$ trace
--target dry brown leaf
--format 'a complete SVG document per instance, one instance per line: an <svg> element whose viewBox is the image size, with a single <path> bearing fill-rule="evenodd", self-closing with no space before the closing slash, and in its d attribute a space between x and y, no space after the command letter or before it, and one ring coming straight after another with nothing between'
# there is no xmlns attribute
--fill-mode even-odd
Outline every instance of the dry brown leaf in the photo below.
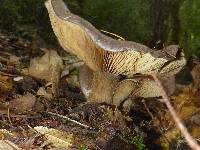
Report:
<svg viewBox="0 0 200 150"><path fill-rule="evenodd" d="M78 76L76 75L70 75L66 78L66 82L74 87L80 87L79 80L78 81Z"/></svg>
<svg viewBox="0 0 200 150"><path fill-rule="evenodd" d="M1 138L0 143L0 150L23 150L17 146L17 145L12 142L6 139L10 138L8 139L12 138L16 138L16 136L12 133L9 131L5 129L0 129L0 140Z"/></svg>
<svg viewBox="0 0 200 150"><path fill-rule="evenodd" d="M29 93L25 94L27 95L19 96L19 97L14 99L10 101L8 107L12 110L18 113L24 113L28 111L31 111L32 110L34 106L36 101L36 97L33 95Z"/></svg>
<svg viewBox="0 0 200 150"><path fill-rule="evenodd" d="M0 140L0 150L23 150L17 146L17 145L10 141L6 140Z"/></svg>
<svg viewBox="0 0 200 150"><path fill-rule="evenodd" d="M45 79L47 81L51 81L52 77L53 73L56 67L57 68L62 68L63 66L63 62L61 58L57 53L56 51L51 50L44 54L41 58L36 58L32 59L30 63L30 68L29 66L28 70L23 70L23 73L27 74L40 79Z"/></svg>
<svg viewBox="0 0 200 150"><path fill-rule="evenodd" d="M6 138L4 137L13 136L13 134L7 130L5 129L0 129L0 139L2 139L2 140Z"/></svg>
<svg viewBox="0 0 200 150"><path fill-rule="evenodd" d="M42 96L47 99L50 100L54 97L53 96L52 94L47 92L44 87L40 87L38 91L37 90L37 95L40 96Z"/></svg>
<svg viewBox="0 0 200 150"><path fill-rule="evenodd" d="M186 86L188 87L183 87L181 91L180 91L175 95L171 97L175 110L176 111L178 116L186 123L190 130L192 136L196 137L200 137L200 132L195 132L198 131L199 131L198 125L196 126L194 122L194 116L199 113L200 113L200 102L199 104L200 97L196 90L191 86ZM181 134L177 127L172 119L171 115L168 111L163 113L160 113L161 122L157 124L159 124L159 126L164 127L167 131L160 137L159 141L164 147L169 148L169 143L174 139L176 139L181 138ZM198 121L196 117L196 119L196 124Z"/></svg>
<svg viewBox="0 0 200 150"><path fill-rule="evenodd" d="M68 147L72 146L73 139L73 135L63 131L61 131L54 129L41 126L36 126L38 127L34 127L35 130L42 134L46 137L48 142L52 144L54 144L52 145L58 148L70 148Z"/></svg>
<svg viewBox="0 0 200 150"><path fill-rule="evenodd" d="M125 100L122 106L122 111L125 112L129 112L130 110L133 106L133 100L130 98L129 98Z"/></svg>
<svg viewBox="0 0 200 150"><path fill-rule="evenodd" d="M107 108L104 115L105 119L107 120L112 124L117 126L121 126L122 128L126 128L125 121L129 121L133 120L128 116L125 116L122 112L117 109L113 110L114 109Z"/></svg>
<svg viewBox="0 0 200 150"><path fill-rule="evenodd" d="M9 62L11 65L20 65L20 58L14 55L10 55Z"/></svg>
<svg viewBox="0 0 200 150"><path fill-rule="evenodd" d="M187 86L189 87L184 87L179 93L171 97L173 100L173 104L178 116L184 120L186 121L191 119L196 113L200 112L200 105L199 101L200 97L197 92L196 92L192 86ZM171 116L168 111L165 115L165 120L170 124L167 125L169 128L169 125L172 127L175 125L173 121L171 120Z"/></svg>
<svg viewBox="0 0 200 150"><path fill-rule="evenodd" d="M181 134L180 130L179 130L176 128L173 129L167 132L159 138L159 144L161 144L163 150L169 150L170 144L170 143L172 140L180 138Z"/></svg>
<svg viewBox="0 0 200 150"><path fill-rule="evenodd" d="M200 126L196 126L192 129L191 136L192 134L194 138L198 138L199 140L200 136Z"/></svg>
<svg viewBox="0 0 200 150"><path fill-rule="evenodd" d="M13 87L12 79L8 76L4 76L0 75L0 95L2 93L11 91Z"/></svg>
<svg viewBox="0 0 200 150"><path fill-rule="evenodd" d="M194 84L195 88L200 89L200 64L197 65L193 68L191 72L194 82Z"/></svg>

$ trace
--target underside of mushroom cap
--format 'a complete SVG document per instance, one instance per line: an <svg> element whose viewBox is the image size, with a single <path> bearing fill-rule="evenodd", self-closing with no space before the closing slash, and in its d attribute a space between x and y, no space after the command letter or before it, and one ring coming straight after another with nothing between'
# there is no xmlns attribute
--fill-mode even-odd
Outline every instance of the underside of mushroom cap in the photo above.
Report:
<svg viewBox="0 0 200 150"><path fill-rule="evenodd" d="M45 4L48 10L53 30L57 37L59 42L64 49L73 53L78 57L84 61L92 70L97 71L107 72L116 75L122 74L123 75L145 74L150 74L154 73L162 75L169 74L174 74L180 71L180 69L184 66L186 62L183 53L177 57L176 53L172 57L171 52L166 52L167 48L160 50L153 50L144 45L137 43L129 41L121 41L108 37L103 34L88 22L82 18L70 12L69 10L62 0L48 0ZM178 53L177 47L173 47L174 51Z"/></svg>

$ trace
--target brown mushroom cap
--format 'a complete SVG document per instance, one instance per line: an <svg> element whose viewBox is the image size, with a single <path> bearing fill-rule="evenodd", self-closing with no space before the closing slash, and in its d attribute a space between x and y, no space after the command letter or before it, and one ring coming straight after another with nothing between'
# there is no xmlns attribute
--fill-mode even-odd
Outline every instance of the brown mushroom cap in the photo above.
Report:
<svg viewBox="0 0 200 150"><path fill-rule="evenodd" d="M48 10L52 26L55 33L57 37L59 42L64 49L73 53L78 57L84 61L92 70L96 71L107 72L116 75L122 74L123 75L145 74L148 75L154 73L162 75L174 74L180 71L186 62L183 54L176 58L176 56L172 56L164 50L153 50L141 44L129 41L121 41L113 39L103 34L90 24L90 23L76 15L70 12L62 0L47 0L45 4ZM174 48L176 53L178 50L176 45ZM167 46L166 50L169 48Z"/></svg>

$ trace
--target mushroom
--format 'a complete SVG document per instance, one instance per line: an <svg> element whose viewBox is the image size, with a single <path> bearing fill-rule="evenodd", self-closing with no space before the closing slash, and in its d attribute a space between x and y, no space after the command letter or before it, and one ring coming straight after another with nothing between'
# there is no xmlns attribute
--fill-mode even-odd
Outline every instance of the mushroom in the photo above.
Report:
<svg viewBox="0 0 200 150"><path fill-rule="evenodd" d="M123 75L131 77L138 74L145 76L153 74L157 74L160 78L172 76L180 71L186 63L186 61L183 53L176 45L172 45L167 47L160 50L151 49L148 47L139 43L134 42L130 41L120 41L104 35L91 24L82 18L70 12L65 3L61 0L47 0L45 4L48 11L52 27L55 34L59 42L63 49L72 53L85 62L86 67L81 68L80 79L81 87L85 95L92 101L105 102L109 103L113 103L113 94L115 87L119 83L120 77L118 76ZM139 83L144 84L144 81ZM105 95L101 97L103 93ZM146 83L149 79L145 81Z"/></svg>

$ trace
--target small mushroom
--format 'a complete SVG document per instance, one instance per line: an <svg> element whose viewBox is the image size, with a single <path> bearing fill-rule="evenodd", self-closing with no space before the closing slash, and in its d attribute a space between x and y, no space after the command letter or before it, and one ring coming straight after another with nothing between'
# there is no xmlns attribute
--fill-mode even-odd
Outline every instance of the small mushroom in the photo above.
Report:
<svg viewBox="0 0 200 150"><path fill-rule="evenodd" d="M183 52L176 45L172 45L167 47L160 50L154 50L142 44L130 41L120 41L104 35L91 24L82 18L70 12L65 3L61 0L47 0L45 4L48 11L52 27L57 38L59 42L63 49L70 52L74 54L79 58L84 61L88 68L83 69L82 68L80 80L82 87L82 89L86 96L89 92L89 97L95 101L102 102L112 103L113 86L119 75L132 76L137 74L146 75L150 75L154 73L161 77L165 77L174 75L182 69L186 62ZM96 94L92 93L90 89L93 89L92 92L96 91ZM109 92L110 90L111 94L105 94ZM96 100L100 98L101 97L101 100ZM89 68L91 70L87 72ZM108 88L109 90L105 90ZM104 96L102 97L102 93Z"/></svg>

